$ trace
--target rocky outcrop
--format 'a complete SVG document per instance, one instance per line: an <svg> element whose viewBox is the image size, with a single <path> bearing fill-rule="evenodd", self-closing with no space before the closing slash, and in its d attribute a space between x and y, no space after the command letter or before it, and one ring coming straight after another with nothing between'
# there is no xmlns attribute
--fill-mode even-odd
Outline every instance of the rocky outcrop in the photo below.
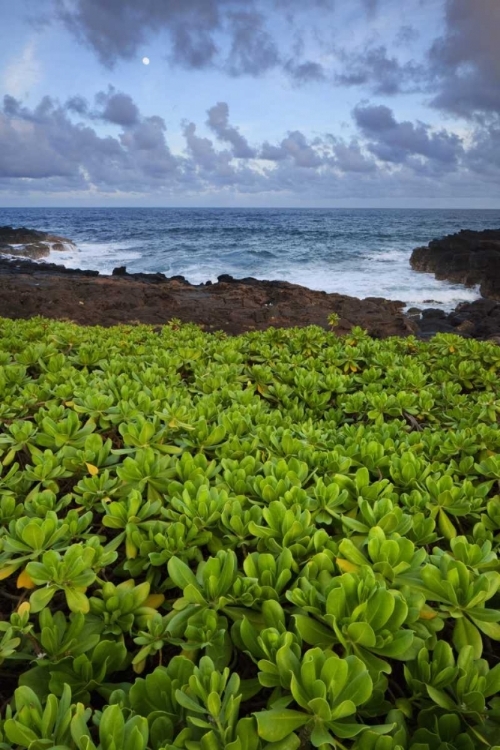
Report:
<svg viewBox="0 0 500 750"><path fill-rule="evenodd" d="M52 250L61 251L70 247L74 247L72 241L63 237L39 231L23 228L14 228L10 226L2 226L0 229L0 254L16 256L37 260L48 256Z"/></svg>
<svg viewBox="0 0 500 750"><path fill-rule="evenodd" d="M415 249L410 257L410 264L414 270L433 273L440 280L447 280L469 286L479 285L482 297L500 300L500 230L493 230L477 231L466 230L431 241L428 246Z"/></svg>
<svg viewBox="0 0 500 750"><path fill-rule="evenodd" d="M460 304L451 313L447 313L440 309L432 308L419 309L411 308L405 314L417 327L417 337L426 339L438 333L451 333L460 335L464 337L485 340L492 340L500 344L500 302L492 299L480 298L474 301Z"/></svg>
<svg viewBox="0 0 500 750"><path fill-rule="evenodd" d="M112 325L122 323L163 324L174 318L203 325L206 330L222 330L231 334L274 327L287 327L317 325L328 328L328 317L333 311L339 315L340 321L336 329L340 334L349 332L353 326L362 326L375 337L406 336L417 331L417 326L402 313L403 303L374 298L361 300L343 295L315 291L293 284L277 281L261 281L251 278L238 280L226 275L213 284L190 285L183 277L167 278L161 274L129 274L123 269L111 276L100 276L95 272L69 270L52 264L39 264L27 261L0 259L0 317L27 318L38 315L54 318L70 319L82 324Z"/></svg>

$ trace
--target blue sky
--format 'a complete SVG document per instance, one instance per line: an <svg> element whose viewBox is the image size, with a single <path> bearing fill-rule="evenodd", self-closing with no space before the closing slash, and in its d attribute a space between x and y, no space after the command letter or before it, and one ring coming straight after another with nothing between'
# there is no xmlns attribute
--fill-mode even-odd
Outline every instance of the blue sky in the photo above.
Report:
<svg viewBox="0 0 500 750"><path fill-rule="evenodd" d="M500 207L500 3L496 0L313 0L307 3L291 0L92 0L0 0L0 28L6 30L0 48L0 205L200 205Z"/></svg>

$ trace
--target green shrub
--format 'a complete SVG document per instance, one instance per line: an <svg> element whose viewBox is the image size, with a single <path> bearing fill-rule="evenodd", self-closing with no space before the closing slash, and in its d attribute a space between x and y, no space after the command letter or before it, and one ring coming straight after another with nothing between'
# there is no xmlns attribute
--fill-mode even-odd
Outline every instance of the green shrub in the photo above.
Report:
<svg viewBox="0 0 500 750"><path fill-rule="evenodd" d="M0 323L0 748L38 750L290 750L310 747L364 750L466 750L500 747L500 562L500 348L446 334L424 343L413 338L374 340L359 328L341 339L317 327L250 333L233 338L174 323L158 331L144 326L94 329L38 318Z"/></svg>

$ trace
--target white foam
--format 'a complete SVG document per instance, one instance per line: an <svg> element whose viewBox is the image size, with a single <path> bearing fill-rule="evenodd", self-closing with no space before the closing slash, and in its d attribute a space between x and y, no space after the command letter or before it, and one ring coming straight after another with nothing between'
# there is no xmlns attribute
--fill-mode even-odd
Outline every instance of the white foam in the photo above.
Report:
<svg viewBox="0 0 500 750"><path fill-rule="evenodd" d="M198 284L210 281L214 283L220 274L229 274L237 278L251 276L260 279L280 279L315 290L343 294L360 298L375 297L402 301L406 307L438 307L449 312L460 303L477 299L480 295L477 287L467 288L461 285L435 279L432 274L416 272L409 265L411 250L388 247L354 257L349 255L313 260L309 254L304 257L304 248L275 250L274 255L256 257L242 250L240 255L232 250L228 253L221 247L215 256L213 247L193 254L191 247L176 246L159 253L154 249L147 263L135 263L129 271L162 272L167 276L182 275L191 283ZM115 267L146 259L149 248L147 243L139 249L137 241L103 243L85 242L51 252L48 260L73 268L96 270L105 275L110 274ZM152 269L150 258L158 259Z"/></svg>
<svg viewBox="0 0 500 750"><path fill-rule="evenodd" d="M50 261L63 264L66 268L80 268L86 270L97 270L104 275L112 273L113 269L117 266L131 261L140 259L143 255L139 252L126 249L128 244L130 248L136 246L136 243L94 243L84 242L61 250L53 250L50 254Z"/></svg>

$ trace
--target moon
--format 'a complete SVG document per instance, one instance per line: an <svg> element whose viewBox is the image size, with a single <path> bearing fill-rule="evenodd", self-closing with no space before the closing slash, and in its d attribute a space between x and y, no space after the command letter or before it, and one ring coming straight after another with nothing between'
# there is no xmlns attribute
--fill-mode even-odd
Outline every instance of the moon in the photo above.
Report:
<svg viewBox="0 0 500 750"><path fill-rule="evenodd" d="M142 62L146 66L150 64L150 59L147 57L143 57Z"/></svg>

